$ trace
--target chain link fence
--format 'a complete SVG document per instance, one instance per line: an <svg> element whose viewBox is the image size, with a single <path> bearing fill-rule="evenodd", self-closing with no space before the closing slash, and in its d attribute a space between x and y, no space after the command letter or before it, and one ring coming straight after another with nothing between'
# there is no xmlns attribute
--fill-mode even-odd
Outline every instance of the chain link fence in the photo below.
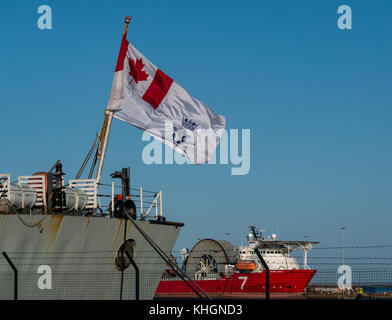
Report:
<svg viewBox="0 0 392 320"><path fill-rule="evenodd" d="M200 298L192 291L191 286L198 291L202 290L212 299L266 299L266 281L265 272L257 274L208 275L204 279L185 282L169 272L159 273L139 272L139 289L136 286L136 273L132 270L128 269L123 272L119 271L57 271L54 267L49 273L47 268L37 272L25 271L18 271L16 288L14 281L15 274L11 269L7 271L3 268L0 272L0 299L10 300L14 299L15 289L17 289L17 299L82 300L80 299L97 300L135 300L138 292L141 300L160 299L195 299ZM377 268L373 269L356 269L351 269L351 279L346 278L346 282L342 281L344 290L339 287L339 278L345 275L339 273L337 268L319 268L308 283L309 275L305 276L300 272L281 271L271 270L269 278L269 298L275 299L392 299L392 269Z"/></svg>
<svg viewBox="0 0 392 320"><path fill-rule="evenodd" d="M234 269L228 272L220 272L221 268L214 265L215 272L189 275L188 281L183 281L170 267L162 268L163 264L159 261L159 267L153 250L137 251L134 258L134 265L128 261L125 268L119 268L118 259L119 251L51 252L8 252L9 262L4 256L0 256L0 300L23 299L82 300L134 300L138 298L143 300L160 299L200 299L196 292L205 294L212 299L266 299L268 290L270 299L392 299L392 266L389 262L390 258L383 252L374 250L390 250L392 246L348 247L344 265L341 256L335 254L330 250L341 250L339 247L321 248L308 258L308 268L303 267L296 270L270 270L268 284L265 270L261 272L239 272ZM176 256L172 252L166 252L170 257L181 273L185 269L180 267L181 255ZM362 249L371 250L372 254L366 254ZM298 263L301 264L301 257L297 256ZM357 253L356 249L361 249L361 254ZM17 273L13 272L12 263Z"/></svg>

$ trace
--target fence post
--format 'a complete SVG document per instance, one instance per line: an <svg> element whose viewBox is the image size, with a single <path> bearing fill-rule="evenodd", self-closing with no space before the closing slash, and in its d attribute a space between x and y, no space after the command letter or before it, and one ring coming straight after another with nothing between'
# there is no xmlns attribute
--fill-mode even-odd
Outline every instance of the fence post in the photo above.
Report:
<svg viewBox="0 0 392 320"><path fill-rule="evenodd" d="M265 269L266 273L266 300L269 300L269 295L270 291L269 284L269 268L267 264L260 253L259 249L256 249L255 251L260 261Z"/></svg>
<svg viewBox="0 0 392 320"><path fill-rule="evenodd" d="M120 293L120 300L122 300L123 294L123 287L124 271L125 265L124 252L126 252L125 249L126 236L127 230L127 223L128 219L124 219L124 233L123 237L122 254L122 259L123 263L121 273ZM123 195L122 199L126 198Z"/></svg>
<svg viewBox="0 0 392 320"><path fill-rule="evenodd" d="M13 270L14 272L14 300L18 300L17 296L18 292L18 271L17 269L5 251L1 252Z"/></svg>
<svg viewBox="0 0 392 320"><path fill-rule="evenodd" d="M139 277L140 277L139 273L139 269L135 262L131 256L128 251L125 251L126 254L132 265L135 270L136 278L136 289L135 294L136 300L139 300Z"/></svg>

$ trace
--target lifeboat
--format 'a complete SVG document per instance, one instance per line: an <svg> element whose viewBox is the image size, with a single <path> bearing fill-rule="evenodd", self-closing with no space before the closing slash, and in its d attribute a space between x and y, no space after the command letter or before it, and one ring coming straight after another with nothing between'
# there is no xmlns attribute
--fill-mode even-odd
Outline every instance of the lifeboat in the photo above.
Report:
<svg viewBox="0 0 392 320"><path fill-rule="evenodd" d="M240 271L255 271L256 267L256 264L254 262L242 261L238 261L236 265L236 269Z"/></svg>

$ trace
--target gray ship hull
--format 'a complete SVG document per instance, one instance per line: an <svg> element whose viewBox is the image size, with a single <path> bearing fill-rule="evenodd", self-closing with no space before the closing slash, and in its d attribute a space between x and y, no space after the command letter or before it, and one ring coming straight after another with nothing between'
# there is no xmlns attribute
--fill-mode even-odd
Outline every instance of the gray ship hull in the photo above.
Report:
<svg viewBox="0 0 392 320"><path fill-rule="evenodd" d="M131 264L123 273L115 267L115 259L117 252L124 240L124 233L126 224L126 239L133 239L135 243L135 250L134 259L140 271L140 299L152 299L166 264L151 247L131 222L123 219L96 217L57 215L49 215L42 227L29 227L23 224L17 215L11 214L1 214L0 219L0 251L5 251L18 269L18 299L121 299L135 299L136 290L135 281L135 272ZM162 249L170 255L181 228L181 224L175 225L150 221L135 221L153 240ZM0 256L0 299L13 299L14 289L14 281L12 269L3 256ZM42 282L49 274L40 270L40 266L49 266L51 270L51 288L42 289ZM31 215L20 215L25 222L31 222Z"/></svg>

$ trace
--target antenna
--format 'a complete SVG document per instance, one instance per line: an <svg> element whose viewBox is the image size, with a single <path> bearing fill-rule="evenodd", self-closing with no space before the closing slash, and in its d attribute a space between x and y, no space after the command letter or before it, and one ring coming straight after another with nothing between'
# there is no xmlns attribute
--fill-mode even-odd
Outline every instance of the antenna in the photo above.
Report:
<svg viewBox="0 0 392 320"><path fill-rule="evenodd" d="M241 247L243 247L243 224L241 224L241 239L240 244L241 242Z"/></svg>
<svg viewBox="0 0 392 320"><path fill-rule="evenodd" d="M250 228L249 226L250 230L253 234L256 240L259 239L259 236L255 226L250 226Z"/></svg>

